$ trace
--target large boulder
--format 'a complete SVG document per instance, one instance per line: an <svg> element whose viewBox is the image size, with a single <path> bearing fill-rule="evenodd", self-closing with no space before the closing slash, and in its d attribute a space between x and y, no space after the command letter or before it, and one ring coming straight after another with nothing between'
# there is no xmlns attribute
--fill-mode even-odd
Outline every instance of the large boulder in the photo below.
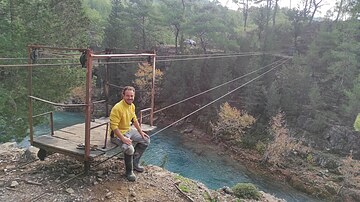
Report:
<svg viewBox="0 0 360 202"><path fill-rule="evenodd" d="M5 142L7 143L0 144L0 159L15 159L19 157L24 150L20 148L18 148L18 146L16 142Z"/></svg>
<svg viewBox="0 0 360 202"><path fill-rule="evenodd" d="M346 126L334 125L326 131L324 137L324 141L321 141L317 143L320 148L329 150L331 152L337 153L342 155L346 155L350 154L351 151L354 159L360 159L360 132L354 131L353 128L348 127Z"/></svg>

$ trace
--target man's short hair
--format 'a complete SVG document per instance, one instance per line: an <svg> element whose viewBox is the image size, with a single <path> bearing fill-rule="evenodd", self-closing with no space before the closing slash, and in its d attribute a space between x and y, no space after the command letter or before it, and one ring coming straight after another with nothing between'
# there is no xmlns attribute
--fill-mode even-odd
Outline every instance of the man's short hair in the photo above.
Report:
<svg viewBox="0 0 360 202"><path fill-rule="evenodd" d="M125 91L130 90L134 92L135 94L135 88L131 86L125 86L122 91L122 95L125 95Z"/></svg>

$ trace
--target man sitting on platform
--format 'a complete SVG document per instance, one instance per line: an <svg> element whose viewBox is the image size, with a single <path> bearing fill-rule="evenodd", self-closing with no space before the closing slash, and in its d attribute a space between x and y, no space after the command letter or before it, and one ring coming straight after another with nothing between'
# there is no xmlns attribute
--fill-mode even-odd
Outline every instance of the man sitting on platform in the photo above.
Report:
<svg viewBox="0 0 360 202"><path fill-rule="evenodd" d="M140 159L142 155L150 143L150 137L144 132L142 130L138 122L135 112L135 106L133 103L135 95L135 88L130 86L125 86L122 92L122 100L115 105L112 109L110 115L111 142L121 146L124 151L124 159L126 170L126 176L129 181L135 181L136 178L133 172L133 169L139 172L143 172L144 168L140 166ZM131 124L131 120L136 129L130 128Z"/></svg>

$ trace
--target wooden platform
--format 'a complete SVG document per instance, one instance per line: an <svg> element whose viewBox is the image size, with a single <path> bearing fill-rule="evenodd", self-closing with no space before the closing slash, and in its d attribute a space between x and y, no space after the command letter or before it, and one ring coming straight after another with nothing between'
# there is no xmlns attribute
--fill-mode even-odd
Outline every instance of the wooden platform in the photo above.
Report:
<svg viewBox="0 0 360 202"><path fill-rule="evenodd" d="M85 151L81 146L85 144L85 123L81 123L55 131L53 137L49 134L36 137L33 138L33 146L44 150L48 153L60 153L80 159L78 160L84 159ZM97 157L102 155L109 156L109 154L115 154L121 151L121 147L118 146L110 142L109 133L107 140L105 148L105 143L106 125L90 130L90 142L91 148L90 155L90 159ZM95 119L95 121L91 122L91 127L93 127L109 121L108 118L104 118L100 119ZM155 126L151 126L144 124L141 125L143 131L148 132L156 128Z"/></svg>

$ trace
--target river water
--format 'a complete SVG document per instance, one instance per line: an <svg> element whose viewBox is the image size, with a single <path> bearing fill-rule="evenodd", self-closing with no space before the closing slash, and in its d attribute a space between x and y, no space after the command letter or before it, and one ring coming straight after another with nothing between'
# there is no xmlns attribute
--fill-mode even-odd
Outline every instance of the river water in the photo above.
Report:
<svg viewBox="0 0 360 202"><path fill-rule="evenodd" d="M199 144L195 142L186 142L181 133L169 129L152 137L151 144L146 151L142 159L145 164L149 164L161 166L172 172L177 173L185 177L193 179L203 183L209 188L214 189L218 189L226 186L231 187L238 183L252 183L257 186L260 190L266 192L290 202L298 202L319 201L291 188L288 186L279 182L275 182L265 176L260 176L253 173L240 164L232 161L225 156L220 154L209 145ZM54 128L58 129L79 123L84 122L84 118L81 114L65 112L56 112L54 116ZM35 135L39 135L49 133L50 129L47 125L35 126ZM28 137L19 144L23 147L29 146Z"/></svg>
<svg viewBox="0 0 360 202"><path fill-rule="evenodd" d="M166 130L162 133L160 133L152 137L151 144L146 152L145 152L143 160L146 164L151 164L161 166L172 172L177 173L181 175L201 182L211 189L218 189L227 186L231 187L238 183L252 183L257 186L261 190L290 202L321 201L310 197L305 194L295 190L287 185L279 182L275 182L265 176L260 176L250 171L240 164L232 161L224 155L220 154L213 148L208 145L199 144L194 142L184 142L185 138L178 132L170 130Z"/></svg>

